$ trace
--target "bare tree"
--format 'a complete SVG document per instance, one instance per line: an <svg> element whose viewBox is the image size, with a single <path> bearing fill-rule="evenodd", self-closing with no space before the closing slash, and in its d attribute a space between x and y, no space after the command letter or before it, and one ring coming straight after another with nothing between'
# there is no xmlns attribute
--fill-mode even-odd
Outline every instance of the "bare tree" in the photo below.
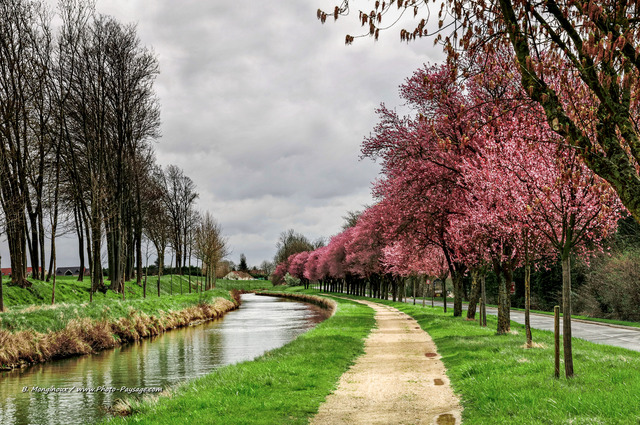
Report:
<svg viewBox="0 0 640 425"><path fill-rule="evenodd" d="M165 189L165 196L163 200L166 209L171 220L171 243L175 250L176 256L176 268L181 269L186 259L186 239L190 226L190 216L192 215L195 201L198 197L194 182L178 167L170 164L162 175Z"/></svg>
<svg viewBox="0 0 640 425"><path fill-rule="evenodd" d="M0 176L0 202L7 218L6 232L9 245L12 273L12 284L26 287L31 285L26 278L26 264L27 222L25 214L30 198L29 187L29 170L31 155L34 151L34 140L42 142L41 148L44 149L45 128L40 128L50 111L45 111L45 90L46 83L42 81L43 71L47 66L47 54L42 52L50 45L48 18L40 3L22 0L8 0L0 3L0 38L2 42L0 46L0 166L4 171ZM40 264L35 249L32 255L33 268L37 269ZM32 229L37 232L38 226L32 222ZM36 151L43 158L40 147L36 147ZM40 240L39 235L32 235L32 239ZM37 224L37 216L35 211L34 217ZM37 187L41 187L38 177ZM38 170L43 166L38 163Z"/></svg>
<svg viewBox="0 0 640 425"><path fill-rule="evenodd" d="M69 197L75 202L76 222L89 230L92 291L102 287L101 241L104 229L107 237L109 271L112 289L124 292L124 280L133 274L133 257L137 256L138 282L141 277L141 245L142 231L140 199L141 176L149 163L149 141L158 136L159 120L159 108L153 89L153 83L158 72L157 61L149 50L141 46L134 25L123 25L112 18L85 12L76 2L69 0L63 13L64 24L61 39L68 42L60 45L60 85L69 94L64 97L62 112L65 144L64 159L72 193Z"/></svg>
<svg viewBox="0 0 640 425"><path fill-rule="evenodd" d="M290 255L300 252L307 251L312 251L316 248L304 235L297 233L292 229L282 232L276 246L277 251L274 260L275 265L286 261Z"/></svg>
<svg viewBox="0 0 640 425"><path fill-rule="evenodd" d="M160 295L160 282L163 272L165 252L170 238L170 218L163 204L156 200L165 198L162 170L156 167L151 178L145 188L145 193L146 205L144 209L144 224L143 229L144 233L152 242L158 256L158 268L157 291L159 297Z"/></svg>
<svg viewBox="0 0 640 425"><path fill-rule="evenodd" d="M215 287L216 277L216 268L218 264L229 252L227 239L222 234L222 227L208 212L203 215L199 224L195 239L195 249L198 256L202 261L204 269L206 267L205 289L208 290Z"/></svg>

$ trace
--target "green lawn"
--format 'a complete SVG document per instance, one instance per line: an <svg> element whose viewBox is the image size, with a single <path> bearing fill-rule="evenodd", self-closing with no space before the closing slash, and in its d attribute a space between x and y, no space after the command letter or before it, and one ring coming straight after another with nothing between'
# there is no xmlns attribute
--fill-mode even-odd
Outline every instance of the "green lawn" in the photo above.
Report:
<svg viewBox="0 0 640 425"><path fill-rule="evenodd" d="M337 300L338 306L335 315L283 347L269 352L255 360L225 367L205 377L188 382L176 388L170 395L133 403L134 416L115 419L116 423L173 424L180 423L219 424L307 424L309 418L315 414L327 395L335 388L340 377L363 351L363 341L374 325L373 310L363 305L343 300Z"/></svg>
<svg viewBox="0 0 640 425"><path fill-rule="evenodd" d="M617 325L635 327L640 327L640 322L635 322L618 320L599 318L577 315L572 315L572 318L582 320ZM531 313L550 315L554 315L553 311L531 310ZM454 299L447 297L447 309L453 309L453 303ZM524 308L519 308L511 307L511 310L516 311L524 312ZM422 298L416 297L416 304L422 304ZM427 296L425 303L430 306L431 298ZM437 302L442 302L442 297L437 297L433 299ZM497 308L497 305L487 304L487 307ZM412 303L412 299L407 302Z"/></svg>
<svg viewBox="0 0 640 425"><path fill-rule="evenodd" d="M52 282L47 282L29 279L33 286L26 288L8 285L9 277L3 277L4 304L6 309L20 308L31 305L50 304L52 295ZM56 303L82 303L89 302L90 279L86 276L81 283L73 276L58 276L56 280ZM189 290L189 277L185 275L165 275L161 277L160 295L168 295L187 294ZM252 290L261 289L268 289L274 286L268 281L260 280L246 281L237 281L218 279L216 283L216 288L225 290L238 289ZM135 281L127 281L125 285L125 299L143 299L143 288L137 285ZM99 292L93 294L94 300L99 302L122 299L122 294L108 291L104 294ZM147 280L147 298L157 298L157 276L149 276ZM191 276L192 293L195 292L203 278L196 276ZM109 281L105 279L105 284L110 285Z"/></svg>

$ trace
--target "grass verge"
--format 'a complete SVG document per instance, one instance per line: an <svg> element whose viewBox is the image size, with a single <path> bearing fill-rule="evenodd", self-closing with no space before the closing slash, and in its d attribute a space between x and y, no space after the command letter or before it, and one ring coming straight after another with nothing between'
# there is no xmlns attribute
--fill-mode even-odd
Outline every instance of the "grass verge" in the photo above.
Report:
<svg viewBox="0 0 640 425"><path fill-rule="evenodd" d="M9 310L32 305L46 305L51 303L52 293L52 283L31 279L27 279L32 283L32 287L24 288L8 285L9 277L4 277L3 295L5 308ZM56 280L56 303L84 303L89 301L90 278L86 277L80 282L76 276L58 276ZM160 281L160 295L176 295L189 293L189 277L185 275L163 275ZM273 287L270 281L251 280L247 281L238 281L218 279L216 283L216 288L225 290L238 289L254 290L261 289L269 289ZM143 288L132 281L127 281L125 285L125 300L143 299ZM121 300L123 295L109 290L105 293L98 292L93 294L94 302L107 302ZM147 280L147 298L158 298L157 284L158 280L157 276L149 276ZM197 276L191 276L192 293L195 293L202 278ZM109 280L104 282L109 286Z"/></svg>
<svg viewBox="0 0 640 425"><path fill-rule="evenodd" d="M287 345L267 353L255 360L225 367L209 375L186 383L174 389L168 397L148 398L141 401L132 401L131 410L135 415L124 418L116 418L111 423L171 424L180 423L219 424L306 424L330 392L334 390L340 377L363 352L364 340L375 323L373 309L354 302L335 299L338 305L334 315Z"/></svg>
<svg viewBox="0 0 640 425"><path fill-rule="evenodd" d="M129 300L111 300L107 303L96 301L92 303L76 304L34 305L22 308L16 308L0 314L0 368L8 369L28 364L37 363L59 358L90 353L158 334L170 329L184 326L194 322L219 317L227 311L237 307L239 301L231 299L231 294L227 291L218 289L202 293Z"/></svg>
<svg viewBox="0 0 640 425"><path fill-rule="evenodd" d="M572 319L576 319L591 322L595 322L615 325L632 327L636 327L640 328L640 322L636 322L619 320L602 318L572 314ZM531 313L554 316L554 311L531 310ZM448 308L453 308L453 298L447 298L448 302ZM517 308L512 306L510 310L515 311L524 312L525 308ZM416 304L422 304L422 298L416 298ZM442 302L442 297L437 297L433 300L437 302ZM487 304L487 307L492 308L497 308L497 305L491 304ZM426 300L426 304L430 305L431 298L427 297ZM467 301L464 301L463 308L466 310ZM413 302L410 296L408 303L412 303Z"/></svg>
<svg viewBox="0 0 640 425"><path fill-rule="evenodd" d="M429 333L438 347L454 390L461 397L463 406L463 421L465 425L484 424L640 424L640 381L637 374L640 369L640 353L626 349L597 344L578 339L573 339L575 377L569 380L553 378L554 361L553 332L534 330L534 341L541 347L529 349L524 348L524 326L512 321L512 334L496 336L496 316L487 316L488 328L480 328L478 323L452 317L452 311L444 314L441 307L433 308L388 301L372 300L395 307L415 318L423 329Z"/></svg>

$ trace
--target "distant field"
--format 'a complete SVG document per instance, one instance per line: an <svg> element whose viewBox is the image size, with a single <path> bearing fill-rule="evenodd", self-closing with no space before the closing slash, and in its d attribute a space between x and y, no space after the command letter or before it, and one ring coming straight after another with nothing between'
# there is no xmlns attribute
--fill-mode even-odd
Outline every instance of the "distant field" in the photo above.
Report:
<svg viewBox="0 0 640 425"><path fill-rule="evenodd" d="M9 278L3 277L3 288L5 308L11 309L30 305L51 304L52 283L29 279L33 285L28 288L21 288L7 285ZM90 279L86 276L81 283L74 276L57 276L56 281L56 303L83 303L89 301ZM189 276L166 275L161 277L160 288L161 296L170 294L177 295L181 293L186 295L189 291ZM216 288L228 290L235 289L251 290L272 288L273 286L270 281L236 281L217 279ZM143 299L143 288L133 280L125 283L125 299ZM122 294L108 291L104 294L99 292L93 294L94 301L100 302L110 300L122 299ZM147 280L147 298L157 297L157 276L149 276ZM196 276L191 276L192 293L196 291L203 278ZM110 285L109 281L105 279L105 284Z"/></svg>

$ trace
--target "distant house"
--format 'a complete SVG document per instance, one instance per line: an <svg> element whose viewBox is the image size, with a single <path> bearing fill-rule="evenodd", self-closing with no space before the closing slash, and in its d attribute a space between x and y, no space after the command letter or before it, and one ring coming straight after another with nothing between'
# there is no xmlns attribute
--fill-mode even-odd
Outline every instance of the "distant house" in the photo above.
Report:
<svg viewBox="0 0 640 425"><path fill-rule="evenodd" d="M11 276L12 273L12 269L10 268L2 268L1 271L1 275L6 276ZM33 270L32 267L27 267L26 271L28 273L26 274L31 274Z"/></svg>
<svg viewBox="0 0 640 425"><path fill-rule="evenodd" d="M255 270L249 270L248 273L255 279L267 279L268 277L266 272L267 271L254 269Z"/></svg>
<svg viewBox="0 0 640 425"><path fill-rule="evenodd" d="M254 278L249 274L245 272L239 271L232 271L225 275L223 279L232 280L253 280Z"/></svg>
<svg viewBox="0 0 640 425"><path fill-rule="evenodd" d="M60 267L56 269L56 276L79 276L80 272L80 266L76 266L74 267ZM89 269L85 268L84 274L85 276L89 276Z"/></svg>

